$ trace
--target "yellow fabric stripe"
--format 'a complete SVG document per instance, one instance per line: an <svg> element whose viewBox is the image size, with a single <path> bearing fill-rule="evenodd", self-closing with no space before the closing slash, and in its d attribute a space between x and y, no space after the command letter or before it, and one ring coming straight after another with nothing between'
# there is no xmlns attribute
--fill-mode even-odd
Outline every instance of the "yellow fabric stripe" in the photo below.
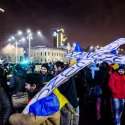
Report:
<svg viewBox="0 0 125 125"><path fill-rule="evenodd" d="M57 97L59 101L60 105L60 109L66 104L70 102L65 98L66 97L62 95L57 88L52 92L57 96ZM45 82L42 84L47 84L49 82Z"/></svg>
<svg viewBox="0 0 125 125"><path fill-rule="evenodd" d="M60 103L60 109L66 104L70 102L61 94L57 88L53 91L53 92L57 97Z"/></svg>

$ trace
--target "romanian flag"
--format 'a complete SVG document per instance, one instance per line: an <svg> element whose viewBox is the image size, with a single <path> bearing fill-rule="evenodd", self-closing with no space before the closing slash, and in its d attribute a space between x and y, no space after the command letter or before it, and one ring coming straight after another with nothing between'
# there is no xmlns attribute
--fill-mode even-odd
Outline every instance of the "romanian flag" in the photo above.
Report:
<svg viewBox="0 0 125 125"><path fill-rule="evenodd" d="M60 121L60 110L65 104L69 103L67 99L60 93L58 89L55 89L50 95L46 97L41 99L30 105L29 109L29 113L28 114L18 113L11 115L10 119L9 120L11 124L12 125L59 125Z"/></svg>
<svg viewBox="0 0 125 125"><path fill-rule="evenodd" d="M55 89L53 93L52 93L48 96L37 101L31 105L30 105L29 109L29 113L31 113L37 116L46 116L51 115L57 112L67 103L68 103L68 100L60 93L58 89Z"/></svg>

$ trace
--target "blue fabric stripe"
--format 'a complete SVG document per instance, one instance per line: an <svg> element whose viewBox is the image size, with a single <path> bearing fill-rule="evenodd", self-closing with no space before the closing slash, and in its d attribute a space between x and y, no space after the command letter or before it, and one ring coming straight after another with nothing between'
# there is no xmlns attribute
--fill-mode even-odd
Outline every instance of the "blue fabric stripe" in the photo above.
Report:
<svg viewBox="0 0 125 125"><path fill-rule="evenodd" d="M52 93L53 94L51 94L48 96L39 100L31 105L29 108L29 113L32 113L37 116L46 116L51 115L57 112L58 111L59 111L60 104L58 99L56 95Z"/></svg>

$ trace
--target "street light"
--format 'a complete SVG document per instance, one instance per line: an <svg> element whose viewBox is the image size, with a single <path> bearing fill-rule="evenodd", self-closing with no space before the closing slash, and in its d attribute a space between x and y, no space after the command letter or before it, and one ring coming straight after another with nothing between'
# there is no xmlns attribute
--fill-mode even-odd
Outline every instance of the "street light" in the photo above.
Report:
<svg viewBox="0 0 125 125"><path fill-rule="evenodd" d="M0 8L0 11L4 13L4 9Z"/></svg>
<svg viewBox="0 0 125 125"><path fill-rule="evenodd" d="M93 50L94 47L92 46L90 46L90 50Z"/></svg>
<svg viewBox="0 0 125 125"><path fill-rule="evenodd" d="M16 63L18 63L18 42L24 42L25 41L25 37L23 37L19 39L16 38L20 38L17 36L21 36L23 34L22 31L19 30L16 35L12 36L7 40L10 42L14 42L15 44L15 51L16 59Z"/></svg>
<svg viewBox="0 0 125 125"><path fill-rule="evenodd" d="M12 37L7 40L10 42L12 42L10 41L15 42L16 50L15 48L16 54L16 64L18 62L17 57L17 53L18 55L17 50L17 41L14 36L10 36Z"/></svg>
<svg viewBox="0 0 125 125"><path fill-rule="evenodd" d="M37 35L42 36L42 35L41 31L37 31Z"/></svg>
<svg viewBox="0 0 125 125"><path fill-rule="evenodd" d="M23 34L22 31L19 30L17 33L18 36L19 34L19 36Z"/></svg>
<svg viewBox="0 0 125 125"><path fill-rule="evenodd" d="M25 42L26 38L25 40L25 37L22 37L21 40L23 42Z"/></svg>
<svg viewBox="0 0 125 125"><path fill-rule="evenodd" d="M31 47L31 40L33 40L33 38L31 32L30 32L27 37L27 38L29 42L29 59L30 61L31 51L30 53Z"/></svg>
<svg viewBox="0 0 125 125"><path fill-rule="evenodd" d="M28 28L24 34L20 29L15 36L19 39L17 40L14 36L10 36L12 37L8 39L9 42L14 41L15 41L16 47L16 64L17 62L17 45L18 43L16 42L25 42L26 40L27 39L29 43L29 48L28 46L29 52L29 61L31 57L31 40L33 40L33 34L31 30L29 29ZM42 31L37 31L37 35L41 37L44 37L42 33L40 32ZM25 37L21 36L23 35L27 36ZM18 37L20 36L23 38Z"/></svg>
<svg viewBox="0 0 125 125"><path fill-rule="evenodd" d="M27 29L27 33L30 34L31 32L31 30L29 29Z"/></svg>

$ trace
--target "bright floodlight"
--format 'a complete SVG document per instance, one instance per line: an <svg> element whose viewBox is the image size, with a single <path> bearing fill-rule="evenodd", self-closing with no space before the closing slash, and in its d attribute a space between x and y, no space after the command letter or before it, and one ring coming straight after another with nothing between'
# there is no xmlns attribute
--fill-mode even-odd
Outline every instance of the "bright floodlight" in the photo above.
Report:
<svg viewBox="0 0 125 125"><path fill-rule="evenodd" d="M4 9L0 8L0 11L3 12L4 12Z"/></svg>
<svg viewBox="0 0 125 125"><path fill-rule="evenodd" d="M15 37L13 36L10 37L12 38L10 39L15 40Z"/></svg>
<svg viewBox="0 0 125 125"><path fill-rule="evenodd" d="M31 30L29 29L27 29L27 33L31 33Z"/></svg>
<svg viewBox="0 0 125 125"><path fill-rule="evenodd" d="M25 42L26 39L23 37L21 38L22 42Z"/></svg>
<svg viewBox="0 0 125 125"><path fill-rule="evenodd" d="M18 31L17 33L18 35L22 35L23 34L22 31Z"/></svg>
<svg viewBox="0 0 125 125"><path fill-rule="evenodd" d="M42 35L41 31L37 31L37 33L40 37Z"/></svg>
<svg viewBox="0 0 125 125"><path fill-rule="evenodd" d="M96 48L99 48L99 45L97 45Z"/></svg>
<svg viewBox="0 0 125 125"><path fill-rule="evenodd" d="M11 42L11 38L9 38L8 41Z"/></svg>
<svg viewBox="0 0 125 125"><path fill-rule="evenodd" d="M57 36L56 30L54 33L53 31L53 36Z"/></svg>
<svg viewBox="0 0 125 125"><path fill-rule="evenodd" d="M90 47L91 51L94 47L92 46Z"/></svg>

